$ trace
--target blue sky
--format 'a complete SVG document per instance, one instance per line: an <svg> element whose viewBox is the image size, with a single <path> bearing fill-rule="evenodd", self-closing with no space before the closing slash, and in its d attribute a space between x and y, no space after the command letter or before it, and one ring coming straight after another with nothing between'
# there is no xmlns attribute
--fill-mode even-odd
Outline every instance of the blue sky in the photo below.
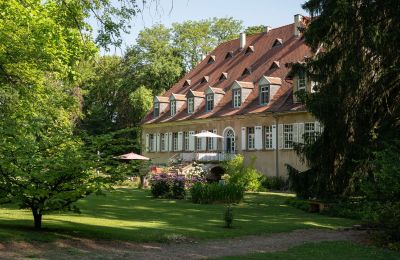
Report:
<svg viewBox="0 0 400 260"><path fill-rule="evenodd" d="M131 25L132 26L131 33L123 36L123 45L121 49L113 49L107 54L114 54L121 55L127 46L133 45L138 34L144 27L150 27L155 24L160 23L168 27L173 23L189 20L198 20L215 17L232 17L239 20L242 20L245 27L253 25L268 25L274 27L281 26L293 22L293 15L298 13L305 14L301 7L305 0L152 0L148 0L151 4L146 6L141 14L134 18Z"/></svg>

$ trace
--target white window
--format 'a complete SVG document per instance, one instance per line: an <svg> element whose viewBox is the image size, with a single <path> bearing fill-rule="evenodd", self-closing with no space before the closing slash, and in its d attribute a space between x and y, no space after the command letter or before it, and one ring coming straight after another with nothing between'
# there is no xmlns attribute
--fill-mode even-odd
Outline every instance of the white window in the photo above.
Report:
<svg viewBox="0 0 400 260"><path fill-rule="evenodd" d="M303 71L299 73L298 76L298 90L305 90L306 88L306 78L305 71L304 73Z"/></svg>
<svg viewBox="0 0 400 260"><path fill-rule="evenodd" d="M247 130L247 148L250 150L255 149L255 131L254 127L248 127Z"/></svg>
<svg viewBox="0 0 400 260"><path fill-rule="evenodd" d="M184 132L184 149L185 151L189 151L190 150L189 145L189 132Z"/></svg>
<svg viewBox="0 0 400 260"><path fill-rule="evenodd" d="M188 98L188 113L190 114L194 112L194 98Z"/></svg>
<svg viewBox="0 0 400 260"><path fill-rule="evenodd" d="M149 150L150 152L154 152L155 151L154 147L155 149L155 138L154 134L149 134Z"/></svg>
<svg viewBox="0 0 400 260"><path fill-rule="evenodd" d="M173 151L178 151L178 133L173 133L173 137L172 135L173 141L172 139L173 143Z"/></svg>
<svg viewBox="0 0 400 260"><path fill-rule="evenodd" d="M171 116L174 116L176 113L176 102L175 100L171 100L170 103L170 108Z"/></svg>
<svg viewBox="0 0 400 260"><path fill-rule="evenodd" d="M212 138L208 137L207 140L207 150L211 151L212 150L214 149L214 138ZM212 133L214 131L212 130L207 130Z"/></svg>
<svg viewBox="0 0 400 260"><path fill-rule="evenodd" d="M260 85L260 104L263 105L267 104L269 101L269 85Z"/></svg>
<svg viewBox="0 0 400 260"><path fill-rule="evenodd" d="M235 107L236 108L241 106L241 89L236 89L234 90L233 91L233 107Z"/></svg>
<svg viewBox="0 0 400 260"><path fill-rule="evenodd" d="M206 111L212 111L214 107L214 95L212 94L208 94L206 97Z"/></svg>
<svg viewBox="0 0 400 260"><path fill-rule="evenodd" d="M159 115L159 102L155 102L154 105L153 113L154 117L158 117Z"/></svg>
<svg viewBox="0 0 400 260"><path fill-rule="evenodd" d="M315 127L315 123L313 122L309 122L304 124L304 142L306 143L310 143L315 141L316 137Z"/></svg>
<svg viewBox="0 0 400 260"><path fill-rule="evenodd" d="M287 149L292 149L293 147L293 125L291 124L285 124L283 125L283 129L284 147L282 148Z"/></svg>
<svg viewBox="0 0 400 260"><path fill-rule="evenodd" d="M166 151L166 134L163 134L163 132L160 136L160 147L161 151Z"/></svg>
<svg viewBox="0 0 400 260"><path fill-rule="evenodd" d="M265 149L272 149L273 147L273 130L272 126L266 126L264 131L265 135Z"/></svg>
<svg viewBox="0 0 400 260"><path fill-rule="evenodd" d="M202 149L202 138L200 138L196 137L196 149L197 151L201 151ZM196 132L196 134L198 133L200 132Z"/></svg>

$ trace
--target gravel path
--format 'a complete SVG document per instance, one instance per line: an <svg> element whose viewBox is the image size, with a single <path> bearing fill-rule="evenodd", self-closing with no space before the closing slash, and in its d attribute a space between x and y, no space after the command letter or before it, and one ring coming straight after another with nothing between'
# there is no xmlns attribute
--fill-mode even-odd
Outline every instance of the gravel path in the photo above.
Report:
<svg viewBox="0 0 400 260"><path fill-rule="evenodd" d="M142 259L148 260L153 259L198 259L234 255L244 255L257 252L264 252L283 251L289 248L309 242L313 242L343 240L347 240L359 243L367 240L366 232L353 230L336 230L311 229L307 230L298 230L286 233L278 233L260 236L249 236L227 239L212 240L197 242L171 243L167 244L157 243L140 243L92 240L85 239L75 240L61 240L50 243L36 243L17 242L2 244L0 242L0 259L23 259L28 258L51 259Z"/></svg>

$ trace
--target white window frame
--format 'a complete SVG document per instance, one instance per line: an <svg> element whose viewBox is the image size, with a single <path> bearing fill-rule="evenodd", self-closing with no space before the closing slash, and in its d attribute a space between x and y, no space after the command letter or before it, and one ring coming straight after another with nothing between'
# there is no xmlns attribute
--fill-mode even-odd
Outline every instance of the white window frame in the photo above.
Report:
<svg viewBox="0 0 400 260"><path fill-rule="evenodd" d="M194 112L194 99L192 96L190 99L189 97L187 101L188 103L188 113L191 114Z"/></svg>
<svg viewBox="0 0 400 260"><path fill-rule="evenodd" d="M196 149L194 150L198 151L202 151L203 150L202 147L202 139L197 137L195 137L195 147ZM196 134L200 132L196 131Z"/></svg>
<svg viewBox="0 0 400 260"><path fill-rule="evenodd" d="M264 84L260 85L259 89L260 89L259 93L260 99L260 105L264 105L268 104L269 100L270 85L268 84ZM265 101L263 101L263 95L265 95Z"/></svg>
<svg viewBox="0 0 400 260"><path fill-rule="evenodd" d="M184 146L184 151L188 151L190 150L189 143L189 132L184 132L184 139L183 137L184 141L184 145L183 148Z"/></svg>
<svg viewBox="0 0 400 260"><path fill-rule="evenodd" d="M268 150L273 149L273 126L271 125L269 126L265 126L264 129L264 148Z"/></svg>
<svg viewBox="0 0 400 260"><path fill-rule="evenodd" d="M149 134L149 152L155 152L155 134Z"/></svg>
<svg viewBox="0 0 400 260"><path fill-rule="evenodd" d="M177 115L176 114L176 102L175 100L171 100L170 103L170 110L171 116Z"/></svg>
<svg viewBox="0 0 400 260"><path fill-rule="evenodd" d="M214 138L207 137L207 149L208 151L212 151L214 148ZM212 130L207 130L212 133L214 131Z"/></svg>
<svg viewBox="0 0 400 260"><path fill-rule="evenodd" d="M207 94L206 97L206 111L208 112L213 110L214 108L214 94ZM210 107L211 105L211 109Z"/></svg>
<svg viewBox="0 0 400 260"><path fill-rule="evenodd" d="M153 115L154 117L158 117L160 113L160 106L159 102L154 102L153 109Z"/></svg>
<svg viewBox="0 0 400 260"><path fill-rule="evenodd" d="M293 146L294 128L293 124L284 124L283 127L283 148L286 149L293 149Z"/></svg>
<svg viewBox="0 0 400 260"><path fill-rule="evenodd" d="M162 151L166 151L166 137L165 139L166 134L162 133L160 135L160 150Z"/></svg>
<svg viewBox="0 0 400 260"><path fill-rule="evenodd" d="M306 76L305 72L299 72L298 76L297 85L298 90L306 90Z"/></svg>
<svg viewBox="0 0 400 260"><path fill-rule="evenodd" d="M305 143L311 143L315 141L316 139L316 135L315 122L308 122L304 123L304 130L303 139Z"/></svg>
<svg viewBox="0 0 400 260"><path fill-rule="evenodd" d="M232 93L233 97L233 107L236 108L240 107L241 105L241 89L234 89Z"/></svg>
<svg viewBox="0 0 400 260"><path fill-rule="evenodd" d="M174 151L178 151L178 133L176 132L175 131L172 135L172 150Z"/></svg>
<svg viewBox="0 0 400 260"><path fill-rule="evenodd" d="M255 150L255 127L247 127L247 149L250 150Z"/></svg>

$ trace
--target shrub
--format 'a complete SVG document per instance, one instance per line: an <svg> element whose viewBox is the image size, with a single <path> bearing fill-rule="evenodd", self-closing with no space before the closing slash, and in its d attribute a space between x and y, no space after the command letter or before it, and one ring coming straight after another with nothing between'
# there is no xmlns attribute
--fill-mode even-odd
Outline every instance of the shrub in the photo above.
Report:
<svg viewBox="0 0 400 260"><path fill-rule="evenodd" d="M182 199L184 198L186 193L185 186L186 179L183 177L179 176L157 175L152 178L150 182L151 184L151 192L154 198L165 198Z"/></svg>
<svg viewBox="0 0 400 260"><path fill-rule="evenodd" d="M234 184L229 184L223 185L216 183L209 184L201 183L196 183L191 187L190 191L193 203L206 204L218 202L225 203L239 203L243 199L244 195L244 190L243 186L238 185Z"/></svg>
<svg viewBox="0 0 400 260"><path fill-rule="evenodd" d="M308 201L299 199L297 198L288 198L285 203L293 207L300 209L304 211L308 211L309 209L309 205Z"/></svg>
<svg viewBox="0 0 400 260"><path fill-rule="evenodd" d="M281 177L276 177L262 176L260 179L261 186L266 189L269 190L287 190L288 188L288 181L284 179Z"/></svg>
<svg viewBox="0 0 400 260"><path fill-rule="evenodd" d="M232 205L228 205L225 209L224 216L225 227L227 228L231 228L232 226L233 221L234 219L233 210L231 206Z"/></svg>
<svg viewBox="0 0 400 260"><path fill-rule="evenodd" d="M245 190L252 191L257 191L261 187L260 178L261 174L253 167L256 157L252 157L250 164L246 166L244 162L244 159L242 155L239 155L234 158L224 163L223 166L226 171L229 178L227 178L228 183L243 186Z"/></svg>

